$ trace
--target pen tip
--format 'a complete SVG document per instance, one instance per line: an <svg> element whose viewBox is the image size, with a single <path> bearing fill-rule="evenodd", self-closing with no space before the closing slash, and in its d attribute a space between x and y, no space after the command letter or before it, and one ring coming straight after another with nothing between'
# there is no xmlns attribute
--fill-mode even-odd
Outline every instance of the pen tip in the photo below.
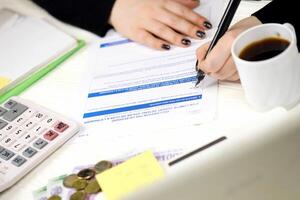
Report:
<svg viewBox="0 0 300 200"><path fill-rule="evenodd" d="M195 85L195 87L196 89L199 85L201 81L199 80L198 79Z"/></svg>

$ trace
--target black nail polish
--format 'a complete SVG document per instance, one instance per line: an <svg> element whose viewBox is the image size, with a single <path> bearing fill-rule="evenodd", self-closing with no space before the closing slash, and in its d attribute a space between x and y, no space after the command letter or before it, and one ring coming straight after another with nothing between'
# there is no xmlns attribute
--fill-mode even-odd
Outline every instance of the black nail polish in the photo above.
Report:
<svg viewBox="0 0 300 200"><path fill-rule="evenodd" d="M188 46L192 43L191 42L189 39L185 39L185 38L181 40L181 43L186 46Z"/></svg>
<svg viewBox="0 0 300 200"><path fill-rule="evenodd" d="M202 24L207 28L210 29L212 28L212 24L210 22L206 21Z"/></svg>
<svg viewBox="0 0 300 200"><path fill-rule="evenodd" d="M161 47L161 48L166 50L170 50L171 46L170 48L170 45L166 44L162 44Z"/></svg>
<svg viewBox="0 0 300 200"><path fill-rule="evenodd" d="M199 31L196 32L196 36L202 39L205 38L206 35L205 32L197 30Z"/></svg>

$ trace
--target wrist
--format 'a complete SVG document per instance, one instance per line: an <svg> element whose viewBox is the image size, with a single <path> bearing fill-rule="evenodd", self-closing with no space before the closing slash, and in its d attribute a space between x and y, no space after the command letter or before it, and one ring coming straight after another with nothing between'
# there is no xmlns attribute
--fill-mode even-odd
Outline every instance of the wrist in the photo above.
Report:
<svg viewBox="0 0 300 200"><path fill-rule="evenodd" d="M240 28L245 29L250 28L254 26L262 24L262 23L259 19L254 16L250 16L250 17L245 18L241 20L232 26L231 29L235 29Z"/></svg>
<svg viewBox="0 0 300 200"><path fill-rule="evenodd" d="M123 0L115 0L111 10L110 15L108 19L108 24L109 24L114 27L115 21L116 16L118 16L118 13L119 15L122 9L120 9L121 1Z"/></svg>

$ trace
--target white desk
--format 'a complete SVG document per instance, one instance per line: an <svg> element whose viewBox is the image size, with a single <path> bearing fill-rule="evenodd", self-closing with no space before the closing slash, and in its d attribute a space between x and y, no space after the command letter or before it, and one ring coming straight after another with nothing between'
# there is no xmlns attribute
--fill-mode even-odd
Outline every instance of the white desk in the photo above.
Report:
<svg viewBox="0 0 300 200"><path fill-rule="evenodd" d="M70 172L73 167L79 164L89 164L108 157L107 153L97 151L97 143L89 144L84 144L77 143L70 145L65 145L43 162L20 181L11 188L0 195L0 200L25 200L32 198L32 191L42 186L47 184L47 180L52 177ZM87 66L85 49L83 49L70 59L22 94L22 97L35 101L47 107L72 117L74 106L73 101L76 97L82 75L84 73ZM213 122L195 127L202 133L215 133L224 134L232 131L239 126L247 125L250 121L260 123L266 118L272 115L283 115L285 112L281 110L277 110L266 113L258 113L252 110L245 101L241 87L239 83L220 82L219 86L218 109L216 118ZM89 42L98 39L94 35L82 30L64 24L55 20L44 12L39 9L30 2L26 0L0 0L0 7L4 5L13 7L18 10L28 14L40 17L42 16L47 18L65 30ZM237 13L236 20L247 16L262 6L267 2L242 2L241 6Z"/></svg>

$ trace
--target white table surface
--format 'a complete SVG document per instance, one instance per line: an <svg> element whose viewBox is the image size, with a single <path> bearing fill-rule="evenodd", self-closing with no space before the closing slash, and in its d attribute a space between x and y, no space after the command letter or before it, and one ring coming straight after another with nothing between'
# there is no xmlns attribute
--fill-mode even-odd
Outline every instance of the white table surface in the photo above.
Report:
<svg viewBox="0 0 300 200"><path fill-rule="evenodd" d="M80 86L82 76L87 67L87 56L84 48L81 51L23 93L21 96L34 101L49 108L71 117L73 114L74 104L65 102L74 102L78 95L77 91ZM95 160L99 160L106 156L104 153L96 151L97 147L97 143L86 144L78 143L69 145L65 145L53 154L23 178L11 188L0 194L0 200L19 200L32 199L32 191L42 186L47 184L48 179L54 176L67 173L71 168L77 164L87 164L84 162ZM262 122L266 118L272 115L282 115L286 111L278 110L272 111L265 113L259 113L250 108L245 100L242 88L239 83L219 82L219 89L216 119L209 123L196 127L201 132L212 133L217 132L226 133L231 132L240 127L245 127L249 124ZM0 0L0 8L3 6L12 7L26 14L33 15L39 17L45 17L66 31L88 42L88 43L98 39L96 36L88 32L62 23L56 20L27 0ZM248 1L242 2L234 20L235 21L247 16L267 3L265 1ZM77 159L72 159L72 157L77 157Z"/></svg>

